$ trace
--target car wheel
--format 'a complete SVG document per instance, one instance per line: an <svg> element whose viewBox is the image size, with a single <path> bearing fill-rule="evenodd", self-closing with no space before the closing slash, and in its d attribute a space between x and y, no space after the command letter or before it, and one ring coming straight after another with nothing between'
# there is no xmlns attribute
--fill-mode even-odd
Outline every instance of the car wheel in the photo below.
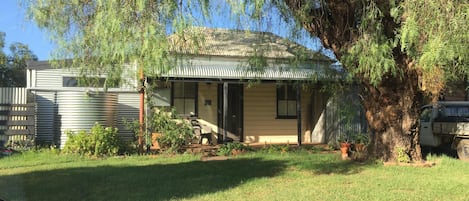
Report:
<svg viewBox="0 0 469 201"><path fill-rule="evenodd" d="M461 139L458 144L457 147L457 152L459 159L467 161L469 161L469 139Z"/></svg>

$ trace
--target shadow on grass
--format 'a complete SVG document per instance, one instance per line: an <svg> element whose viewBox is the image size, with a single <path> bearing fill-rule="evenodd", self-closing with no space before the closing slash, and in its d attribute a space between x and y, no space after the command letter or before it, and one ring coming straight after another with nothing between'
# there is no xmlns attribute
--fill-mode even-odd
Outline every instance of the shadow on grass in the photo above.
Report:
<svg viewBox="0 0 469 201"><path fill-rule="evenodd" d="M315 174L341 174L345 175L350 174L357 174L359 173L368 167L375 165L372 161L363 162L359 162L350 160L340 160L337 155L328 155L317 155L322 157L320 157L298 162L294 165L298 167L299 169L313 172Z"/></svg>
<svg viewBox="0 0 469 201"><path fill-rule="evenodd" d="M444 146L435 148L427 147L422 146L422 158L426 160L428 155L439 156L449 156L447 157L458 159L458 158L456 150L450 148L449 144L448 146Z"/></svg>
<svg viewBox="0 0 469 201"><path fill-rule="evenodd" d="M160 164L144 166L107 166L61 169L46 171L39 171L0 177L0 192L5 200L159 200L180 199L222 191L235 187L249 180L266 177L273 177L283 172L287 168L284 161L266 161L255 158L251 159L239 159L220 161L211 161L205 162L195 161L173 164Z"/></svg>
<svg viewBox="0 0 469 201"><path fill-rule="evenodd" d="M350 174L357 174L364 170L364 169L369 166L373 164L371 163L362 163L351 161L336 161L338 162L323 163L319 163L311 164L311 168L310 169L316 174L345 174L343 175Z"/></svg>

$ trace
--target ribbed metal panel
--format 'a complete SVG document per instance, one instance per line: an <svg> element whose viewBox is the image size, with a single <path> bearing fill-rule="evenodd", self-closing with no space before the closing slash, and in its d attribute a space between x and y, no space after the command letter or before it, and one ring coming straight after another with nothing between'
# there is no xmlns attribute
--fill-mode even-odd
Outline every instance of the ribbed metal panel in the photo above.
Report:
<svg viewBox="0 0 469 201"><path fill-rule="evenodd" d="M139 114L139 94L137 93L119 93L118 96L118 104L119 102L117 109L117 122L118 122L117 126L119 130L119 137L124 140L128 141L133 140L135 135L133 131L127 128L125 121L132 122L130 121L138 120Z"/></svg>
<svg viewBox="0 0 469 201"><path fill-rule="evenodd" d="M58 118L60 118L61 125L60 130L60 148L63 148L67 139L66 132L68 130L76 132L83 130L88 130L93 127L95 123L99 123L104 126L115 126L117 102L118 98L117 94L113 93L75 92L65 91L67 92L58 92L57 96L58 104Z"/></svg>
<svg viewBox="0 0 469 201"><path fill-rule="evenodd" d="M27 102L27 90L26 88L12 87L8 87L4 88L0 88L0 104L26 104Z"/></svg>
<svg viewBox="0 0 469 201"><path fill-rule="evenodd" d="M367 133L367 123L364 115L364 111L357 101L358 97L349 96L345 97L343 96L339 96L329 100L326 106L326 125L327 143L334 142L341 136L348 136L351 138L358 133ZM347 120L344 113L346 109L349 112L353 112L350 120Z"/></svg>
<svg viewBox="0 0 469 201"><path fill-rule="evenodd" d="M341 77L340 72L329 68L330 66L318 63L308 68L282 67L267 67L257 70L253 70L248 67L236 65L216 66L211 65L191 66L187 66L174 68L166 74L163 75L169 77L188 78L196 78L219 79L250 79L273 80L305 80L315 78L320 80L331 79L337 79Z"/></svg>
<svg viewBox="0 0 469 201"><path fill-rule="evenodd" d="M60 122L56 120L57 108L57 103L56 98L57 92L49 91L48 92L44 91L35 91L36 97L35 96L37 107L36 122L37 126L36 127L37 131L36 138L36 144L58 144L59 141L57 129L56 125L60 125Z"/></svg>

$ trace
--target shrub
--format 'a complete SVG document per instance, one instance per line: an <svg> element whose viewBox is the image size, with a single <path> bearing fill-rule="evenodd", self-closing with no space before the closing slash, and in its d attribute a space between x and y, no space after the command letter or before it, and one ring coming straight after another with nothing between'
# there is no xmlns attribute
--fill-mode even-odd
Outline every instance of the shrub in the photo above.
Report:
<svg viewBox="0 0 469 201"><path fill-rule="evenodd" d="M83 155L94 156L104 156L117 155L119 148L119 141L117 135L118 129L110 127L104 127L97 123L91 128L91 132L81 131L75 133L72 131L67 131L68 140L65 145L64 150L65 153L71 153Z"/></svg>
<svg viewBox="0 0 469 201"><path fill-rule="evenodd" d="M146 117L147 127L148 130L145 132L143 137L146 145L148 147L152 145L151 138L151 133L161 133L161 135L158 139L158 142L161 147L168 152L173 153L177 152L188 142L194 138L193 129L191 124L183 119L177 117L175 110L173 108L170 112L166 111L162 108L152 107L152 109ZM135 137L135 146L139 145L137 140L140 130L140 125L138 120L131 121L124 119L124 124L125 122L127 128L134 131Z"/></svg>
<svg viewBox="0 0 469 201"><path fill-rule="evenodd" d="M395 150L397 153L397 162L400 163L409 163L411 161L410 158L405 151L405 148L401 147L396 147Z"/></svg>
<svg viewBox="0 0 469 201"><path fill-rule="evenodd" d="M118 129L116 128L108 127L104 128L104 127L98 124L96 124L91 130L92 137L93 141L92 142L94 146L94 155L99 155L97 156L106 155L116 155L118 152L119 148L118 135L117 137Z"/></svg>
<svg viewBox="0 0 469 201"><path fill-rule="evenodd" d="M133 131L134 135L131 141L126 143L122 142L121 143L120 149L120 153L127 154L133 154L138 152L138 140L140 132L140 125L139 120L131 119L131 120L124 118L123 117L123 122L125 126L125 128L131 131ZM146 144L143 146L151 146L150 142L148 141L149 137L146 131L143 135Z"/></svg>
<svg viewBox="0 0 469 201"><path fill-rule="evenodd" d="M178 118L174 115L175 111L168 112L158 109L154 109L153 113L149 117L150 119L149 126L152 132L157 132L163 134L158 139L159 144L169 152L177 152L185 145L187 141L193 139L193 132L191 124L181 118Z"/></svg>
<svg viewBox="0 0 469 201"><path fill-rule="evenodd" d="M218 150L218 155L222 155L227 156L232 154L234 149L242 152L246 151L250 151L251 150L250 147L247 146L241 143L237 142L232 142L234 143L229 143L221 145L219 149Z"/></svg>

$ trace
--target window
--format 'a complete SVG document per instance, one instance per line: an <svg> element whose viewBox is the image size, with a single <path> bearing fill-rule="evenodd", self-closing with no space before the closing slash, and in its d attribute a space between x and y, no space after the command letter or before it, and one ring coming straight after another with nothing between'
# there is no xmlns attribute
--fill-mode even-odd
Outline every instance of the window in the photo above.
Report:
<svg viewBox="0 0 469 201"><path fill-rule="evenodd" d="M296 106L297 98L296 99L297 93L297 89L295 88L291 85L282 85L277 88L277 118L296 118L297 116Z"/></svg>
<svg viewBox="0 0 469 201"><path fill-rule="evenodd" d="M173 93L172 106L174 106L175 107L178 114L184 116L189 116L191 112L195 113L196 114L197 113L196 108L197 84L198 83L182 82L175 82L172 87Z"/></svg>
<svg viewBox="0 0 469 201"><path fill-rule="evenodd" d="M152 102L153 102L155 106L162 107L170 107L171 105L171 83L163 81L152 81L150 82L155 83L156 87L155 88L151 88L153 89L152 94Z"/></svg>
<svg viewBox="0 0 469 201"><path fill-rule="evenodd" d="M446 116L459 117L469 117L469 107L465 106L449 106L445 107L445 114Z"/></svg>

